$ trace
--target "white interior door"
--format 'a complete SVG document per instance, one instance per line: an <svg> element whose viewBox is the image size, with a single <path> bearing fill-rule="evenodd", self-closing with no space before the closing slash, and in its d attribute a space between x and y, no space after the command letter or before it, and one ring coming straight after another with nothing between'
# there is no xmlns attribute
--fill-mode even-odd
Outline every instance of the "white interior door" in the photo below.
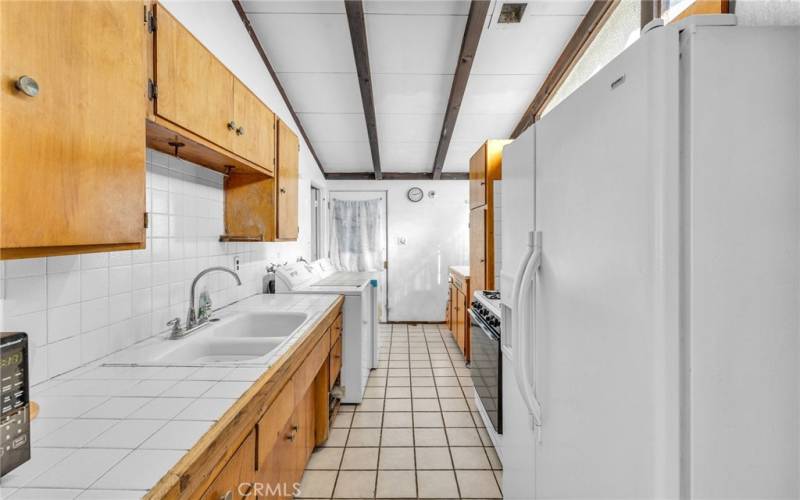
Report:
<svg viewBox="0 0 800 500"><path fill-rule="evenodd" d="M381 201L379 214L380 220L380 228L382 247L382 260L384 264L377 272L379 275L378 297L379 321L384 322L388 321L388 274L387 270L388 252L387 213L387 192L383 190L376 190L372 191L330 191L329 195L332 205L335 200L373 200L378 199ZM329 211L330 222L329 226L331 234L334 234L333 206Z"/></svg>

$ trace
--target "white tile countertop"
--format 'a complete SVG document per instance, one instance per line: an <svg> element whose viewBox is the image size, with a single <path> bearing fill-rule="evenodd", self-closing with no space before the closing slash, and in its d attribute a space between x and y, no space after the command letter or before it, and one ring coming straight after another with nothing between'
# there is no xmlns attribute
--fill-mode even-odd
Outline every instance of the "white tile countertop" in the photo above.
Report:
<svg viewBox="0 0 800 500"><path fill-rule="evenodd" d="M93 363L33 387L32 399L40 405L39 416L31 423L32 459L0 479L0 498L15 500L34 498L58 499L89 498L117 499L140 498L187 452L257 379L314 326L339 297L335 295L256 295L219 311L217 316L224 318L243 311L286 312L303 312L308 318L260 364L227 362L208 364L152 365L142 356L156 348L188 340L193 335L202 335L202 329L184 339L168 340L164 334L147 340Z"/></svg>

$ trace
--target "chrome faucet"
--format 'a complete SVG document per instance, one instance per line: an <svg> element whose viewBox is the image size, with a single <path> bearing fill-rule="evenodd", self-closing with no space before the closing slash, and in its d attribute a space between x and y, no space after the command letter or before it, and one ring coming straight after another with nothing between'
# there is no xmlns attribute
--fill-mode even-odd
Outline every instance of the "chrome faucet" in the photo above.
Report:
<svg viewBox="0 0 800 500"><path fill-rule="evenodd" d="M203 270L193 279L190 289L190 301L185 326L181 327L179 318L175 318L166 324L171 327L171 338L176 339L184 336L208 322L211 316L211 300L207 293L202 294L203 302L198 312L195 308L195 292L196 286L200 278L211 272L220 271L231 274L235 279L239 287L242 283L237 273L227 267L219 266L215 266Z"/></svg>
<svg viewBox="0 0 800 500"><path fill-rule="evenodd" d="M200 272L194 279L191 285L190 292L190 299L189 308L187 314L185 329L189 330L207 321L210 315L208 312L208 308L204 307L199 319L195 307L195 288L200 278L211 272L217 271L226 272L232 275L239 286L242 284L240 278L237 273L227 267L219 266L210 267Z"/></svg>

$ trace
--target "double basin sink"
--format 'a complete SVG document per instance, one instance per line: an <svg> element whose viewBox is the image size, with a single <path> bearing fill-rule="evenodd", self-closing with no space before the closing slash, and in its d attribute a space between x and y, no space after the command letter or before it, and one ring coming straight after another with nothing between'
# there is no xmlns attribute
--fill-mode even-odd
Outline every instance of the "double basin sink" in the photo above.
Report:
<svg viewBox="0 0 800 500"><path fill-rule="evenodd" d="M174 340L166 340L160 344L160 350L149 357L149 363L174 365L187 364L239 363L259 362L277 348L305 322L308 317L306 313L242 311L219 319L214 319L208 325L182 338Z"/></svg>

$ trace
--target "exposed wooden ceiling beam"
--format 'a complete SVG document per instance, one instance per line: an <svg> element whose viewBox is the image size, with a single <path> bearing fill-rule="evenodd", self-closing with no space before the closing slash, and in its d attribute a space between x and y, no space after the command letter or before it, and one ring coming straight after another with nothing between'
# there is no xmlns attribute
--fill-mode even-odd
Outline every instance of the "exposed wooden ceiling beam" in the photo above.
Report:
<svg viewBox="0 0 800 500"><path fill-rule="evenodd" d="M371 77L365 20L362 0L345 0L345 6L359 83L363 107L374 170L374 177L378 180L382 179L376 119Z"/></svg>
<svg viewBox="0 0 800 500"><path fill-rule="evenodd" d="M433 174L426 172L384 172L382 180L433 180ZM351 173L331 172L326 175L328 180L375 180L374 173L368 172L355 172ZM465 172L446 172L440 174L439 180L468 180L469 174Z"/></svg>
<svg viewBox="0 0 800 500"><path fill-rule="evenodd" d="M542 110L558 89L566 76L617 6L621 0L594 0L586 15L567 44L539 90L511 134L511 138L515 139L526 129L537 120Z"/></svg>
<svg viewBox="0 0 800 500"><path fill-rule="evenodd" d="M241 0L232 0L232 1L254 45L284 101L308 148L323 175L326 175L324 168L315 151L313 146L306 133L303 126L296 113L283 87L260 42L240 1Z"/></svg>
<svg viewBox="0 0 800 500"><path fill-rule="evenodd" d="M453 131L463 98L470 73L479 42L490 3L488 0L472 0L471 3L454 76L433 165L432 173L433 179L439 179L442 175L442 170L451 139Z"/></svg>

